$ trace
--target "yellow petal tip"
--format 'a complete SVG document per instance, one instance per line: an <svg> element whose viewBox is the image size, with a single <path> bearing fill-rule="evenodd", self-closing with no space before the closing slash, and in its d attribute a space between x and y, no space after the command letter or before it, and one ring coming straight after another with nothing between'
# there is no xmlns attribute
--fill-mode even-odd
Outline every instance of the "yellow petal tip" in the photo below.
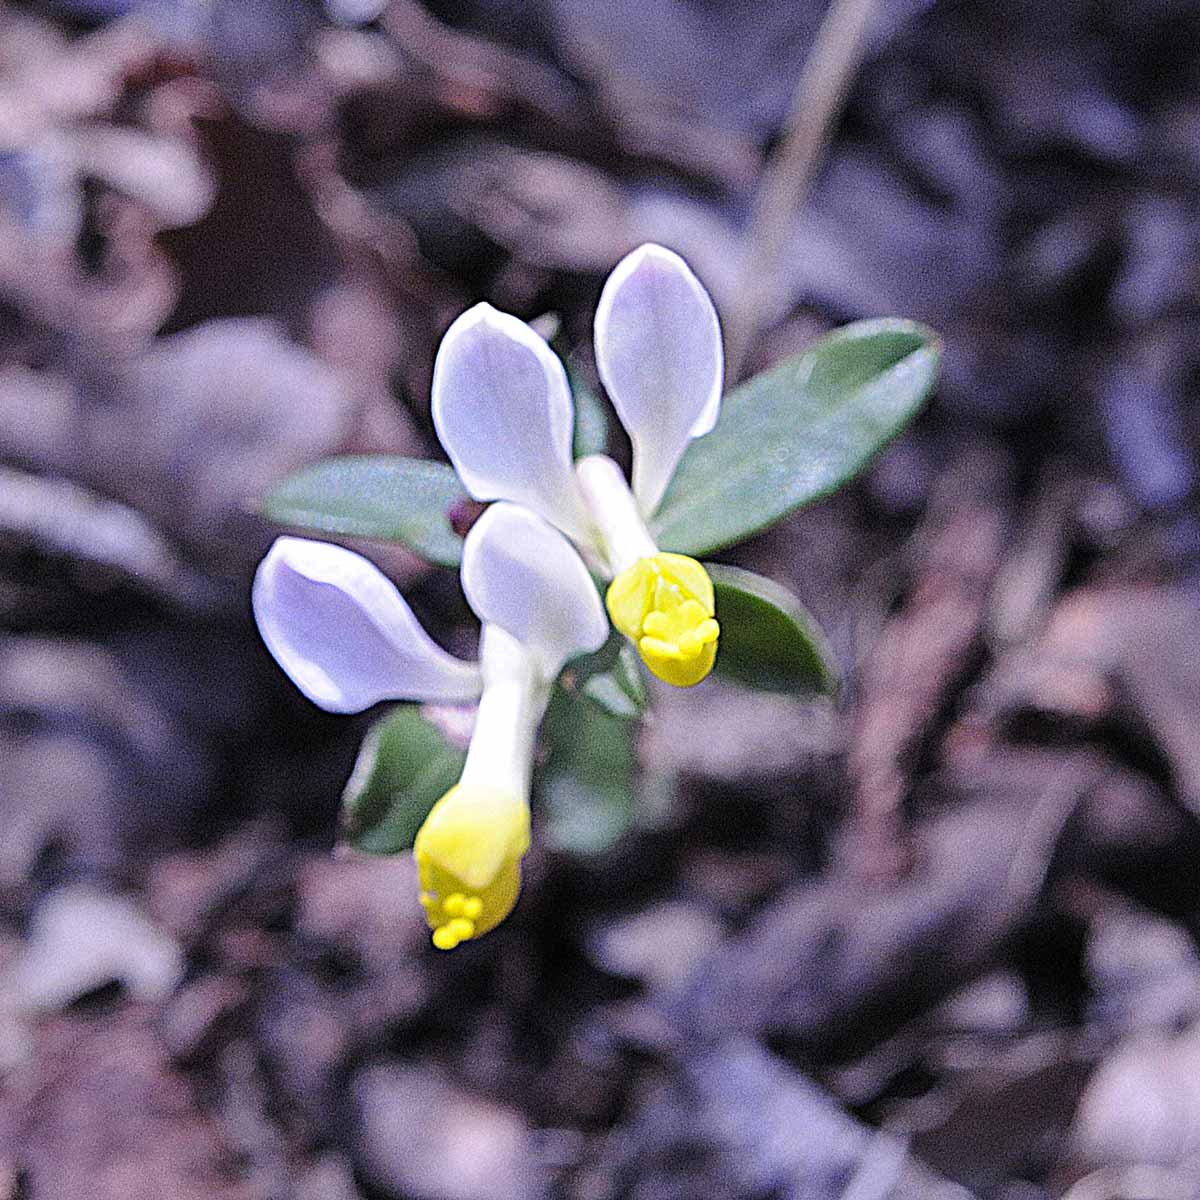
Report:
<svg viewBox="0 0 1200 1200"><path fill-rule="evenodd" d="M421 890L420 898L436 949L450 950L495 928L514 908L521 885L520 862L530 844L528 804L505 792L460 784L450 790L431 810L414 841L414 853L420 874Z"/></svg>
<svg viewBox="0 0 1200 1200"><path fill-rule="evenodd" d="M651 673L676 687L691 687L705 679L715 663L719 633L712 583L702 564L686 556L662 552L639 560L615 578L607 591L606 602L614 626L635 644Z"/></svg>

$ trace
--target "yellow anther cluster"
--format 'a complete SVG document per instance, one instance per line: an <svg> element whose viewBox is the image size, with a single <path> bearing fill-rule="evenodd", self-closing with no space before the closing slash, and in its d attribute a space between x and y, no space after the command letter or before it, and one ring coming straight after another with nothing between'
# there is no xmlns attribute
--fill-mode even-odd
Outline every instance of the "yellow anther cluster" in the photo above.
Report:
<svg viewBox="0 0 1200 1200"><path fill-rule="evenodd" d="M479 931L477 924L484 910L484 902L480 896L454 892L441 901L432 893L423 891L420 898L430 924L433 929L432 941L437 948L445 950L453 949L461 942L476 936Z"/></svg>
<svg viewBox="0 0 1200 1200"><path fill-rule="evenodd" d="M688 556L661 552L640 560L615 578L607 591L607 607L615 627L634 642L650 670L658 677L676 686L685 687L701 682L709 673L715 661L720 626L714 618L714 595L711 580L701 564Z"/></svg>
<svg viewBox="0 0 1200 1200"><path fill-rule="evenodd" d="M414 848L422 889L420 897L436 948L447 950L494 929L513 909L521 887L520 861L530 845L529 807L524 802L503 791L459 784L446 793L430 812L416 837Z"/></svg>

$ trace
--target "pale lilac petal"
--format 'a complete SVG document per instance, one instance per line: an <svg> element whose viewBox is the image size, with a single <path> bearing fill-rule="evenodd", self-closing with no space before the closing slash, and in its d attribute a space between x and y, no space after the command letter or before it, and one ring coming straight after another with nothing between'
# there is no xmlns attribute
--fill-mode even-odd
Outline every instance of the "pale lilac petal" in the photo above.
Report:
<svg viewBox="0 0 1200 1200"><path fill-rule="evenodd" d="M659 245L646 244L622 259L605 283L595 317L595 351L599 374L633 444L632 488L644 515L653 514L690 440L710 431L718 418L723 381L723 353L718 316L708 293L681 257Z"/></svg>
<svg viewBox="0 0 1200 1200"><path fill-rule="evenodd" d="M502 503L491 506L470 530L463 548L462 579L465 595L479 619L502 628L535 655L544 678L553 681L569 657L598 649L608 637L608 624L598 590L579 555L560 533L534 514L518 506Z"/></svg>
<svg viewBox="0 0 1200 1200"><path fill-rule="evenodd" d="M432 415L440 440L469 493L479 500L511 500L530 508L575 538L585 538L587 528L573 472L573 405L564 366L543 339L525 323L482 302L459 317L443 337L435 362L432 391Z"/></svg>
<svg viewBox="0 0 1200 1200"><path fill-rule="evenodd" d="M272 655L300 690L317 705L331 712L357 712L386 699L456 702L473 699L480 691L479 669L446 653L429 638L392 582L369 560L343 547L330 543L292 537L278 538L258 568L253 585L252 604L261 635Z"/></svg>

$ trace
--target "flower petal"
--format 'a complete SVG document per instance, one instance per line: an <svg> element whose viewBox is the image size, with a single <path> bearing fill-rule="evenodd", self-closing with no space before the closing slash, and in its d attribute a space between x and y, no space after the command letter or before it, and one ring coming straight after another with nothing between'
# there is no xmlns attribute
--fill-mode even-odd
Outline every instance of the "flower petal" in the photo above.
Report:
<svg viewBox="0 0 1200 1200"><path fill-rule="evenodd" d="M468 491L478 500L509 500L526 505L575 538L586 538L588 526L579 496L572 463L573 406L564 366L543 339L523 322L482 302L461 315L446 332L436 356L432 389L432 415L439 437Z"/></svg>
<svg viewBox="0 0 1200 1200"><path fill-rule="evenodd" d="M621 260L604 285L595 318L595 351L599 374L633 444L633 491L645 516L650 516L659 503L689 441L711 430L718 417L723 380L723 353L717 312L706 290L681 257L664 247L647 243Z"/></svg>
<svg viewBox="0 0 1200 1200"><path fill-rule="evenodd" d="M293 537L278 538L258 568L252 591L253 608L262 638L280 666L311 701L330 712L358 712L384 699L463 701L473 699L480 691L479 669L446 653L430 639L392 582L366 558L335 544Z"/></svg>
<svg viewBox="0 0 1200 1200"><path fill-rule="evenodd" d="M461 581L468 600L480 620L497 625L531 651L545 680L554 680L568 657L598 649L608 637L608 624L598 591L582 560L563 536L535 514L513 504L493 504L471 529L464 546Z"/></svg>
<svg viewBox="0 0 1200 1200"><path fill-rule="evenodd" d="M501 791L461 783L450 789L433 807L415 838L414 849L422 887L421 900L429 926L434 930L433 943L440 949L452 949L462 941L481 936L497 926L513 910L521 887L520 863L530 846L530 810L526 801Z"/></svg>
<svg viewBox="0 0 1200 1200"><path fill-rule="evenodd" d="M615 577L606 594L606 606L615 627L635 644L644 662L655 676L678 687L692 687L707 677L715 664L720 627L715 618L713 583L703 565L688 556L661 552L641 560Z"/></svg>

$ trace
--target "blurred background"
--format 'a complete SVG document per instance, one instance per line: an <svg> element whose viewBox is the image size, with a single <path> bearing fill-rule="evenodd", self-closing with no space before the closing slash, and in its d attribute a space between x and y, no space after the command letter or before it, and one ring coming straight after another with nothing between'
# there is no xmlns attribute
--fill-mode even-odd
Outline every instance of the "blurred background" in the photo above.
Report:
<svg viewBox="0 0 1200 1200"><path fill-rule="evenodd" d="M448 321L480 297L527 318L553 311L587 367L592 312L604 274L632 246L654 239L683 253L726 311L758 302L739 280L754 197L821 18L817 0L43 0L0 7L0 1198L47 1200L527 1200L927 1200L1180 1200L1200 1195L1200 649L1195 393L1200 385L1200 8L1188 0L891 0L879 7L823 168L788 232L745 369L767 366L848 319L913 316L945 335L944 378L927 411L858 483L728 556L794 587L827 628L849 682L833 709L711 683L662 705L640 736L641 776L629 829L605 847L540 836L517 913L495 934L446 956L429 950L410 861L333 856L339 799L367 719L325 717L302 700L261 648L248 609L248 580L275 531L254 512L263 489L293 469L336 452L436 453L427 411L432 352ZM453 574L374 547L444 644L469 652L472 634Z"/></svg>

